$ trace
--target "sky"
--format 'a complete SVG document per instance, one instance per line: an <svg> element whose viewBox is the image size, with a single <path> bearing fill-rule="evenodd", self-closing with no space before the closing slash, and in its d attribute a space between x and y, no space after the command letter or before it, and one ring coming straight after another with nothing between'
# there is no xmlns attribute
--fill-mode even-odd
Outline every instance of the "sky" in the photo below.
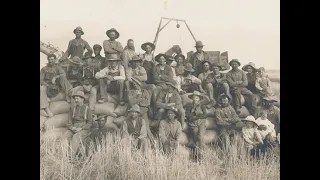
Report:
<svg viewBox="0 0 320 180"><path fill-rule="evenodd" d="M148 41L153 42L161 17L168 17L186 20L196 39L203 42L205 51L218 51L223 52L228 51L229 59L238 59L243 65L249 62L254 62L258 68L262 66L267 69L280 70L280 0L91 0L40 0L40 41L52 44L65 52L69 40L74 38L73 30L78 26L82 27L85 34L81 37L89 43L91 47L95 44L102 44L103 41L109 39L106 35L106 31L111 28L116 28L120 34L119 40L124 47L128 39L132 39L135 41L136 51L142 53L141 44ZM195 51L195 42L186 27L184 23L180 23L180 29L176 28L176 22L172 21L160 32L155 53L155 54L166 51L174 45L180 45L184 54L190 51ZM46 64L46 56L40 52L40 68ZM165 2L167 1L167 8L165 9ZM165 19L162 24L167 22Z"/></svg>

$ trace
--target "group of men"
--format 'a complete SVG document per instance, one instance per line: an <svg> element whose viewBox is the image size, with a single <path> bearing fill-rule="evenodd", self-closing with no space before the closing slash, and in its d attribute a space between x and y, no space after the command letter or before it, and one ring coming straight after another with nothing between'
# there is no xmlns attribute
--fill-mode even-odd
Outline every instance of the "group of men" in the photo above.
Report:
<svg viewBox="0 0 320 180"><path fill-rule="evenodd" d="M154 44L147 42L141 45L144 54L135 53L134 40L128 39L125 49L118 40L120 33L113 28L105 32L109 39L104 41L102 46L95 44L92 49L88 42L81 38L84 32L80 26L74 29L75 39L71 39L63 57L56 63L56 58L54 54L48 55L48 64L41 69L40 80L40 109L44 109L50 118L53 115L49 107L49 101L61 91L65 92L67 101L71 103L70 119L66 135L71 142L72 149L76 152L80 143L89 136L99 136L100 131L95 131L91 128L93 120L99 122L99 128L103 129L106 117L101 115L96 116L94 112L95 103L104 103L108 101L109 93L119 95L119 105L129 104L129 113L122 127L123 134L133 138L137 145L144 149L148 147L147 139L154 140L154 135L150 130L148 118L159 120L157 134L166 152L175 147L186 121L190 131L190 136L195 140L190 144L199 142L199 147L202 147L205 128L203 121L206 117L206 108L216 107L216 117L219 125L224 133L240 120L238 116L241 112L241 95L245 96L250 114L257 118L258 110L255 97L251 91L247 89L248 81L246 73L239 68L240 62L234 58L229 63L232 68L227 74L221 73L221 66L210 62L208 54L202 50L204 46L201 41L196 41L196 52L188 59L180 53L173 57L160 53L153 58ZM186 93L192 93L189 97L193 99L193 103L184 107L180 96ZM211 102L204 107L200 102L206 95ZM103 49L105 57L100 54ZM170 66L175 61L176 66ZM99 92L100 98L96 99Z"/></svg>

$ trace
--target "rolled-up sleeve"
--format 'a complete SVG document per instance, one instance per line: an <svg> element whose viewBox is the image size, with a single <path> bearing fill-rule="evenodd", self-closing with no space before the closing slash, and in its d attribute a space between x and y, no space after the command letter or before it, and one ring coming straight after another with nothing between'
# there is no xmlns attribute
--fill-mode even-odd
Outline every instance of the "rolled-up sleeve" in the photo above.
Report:
<svg viewBox="0 0 320 180"><path fill-rule="evenodd" d="M121 65L119 65L120 76L114 76L114 80L125 80L126 78L125 70L123 66Z"/></svg>
<svg viewBox="0 0 320 180"><path fill-rule="evenodd" d="M105 68L95 74L95 78L98 79L104 78L108 71L108 67Z"/></svg>

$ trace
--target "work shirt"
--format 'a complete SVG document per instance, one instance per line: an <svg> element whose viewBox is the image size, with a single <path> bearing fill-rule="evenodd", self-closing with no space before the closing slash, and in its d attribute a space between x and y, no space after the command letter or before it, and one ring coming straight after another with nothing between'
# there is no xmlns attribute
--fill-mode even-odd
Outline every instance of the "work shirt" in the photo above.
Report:
<svg viewBox="0 0 320 180"><path fill-rule="evenodd" d="M65 59L69 57L70 55L70 59L71 59L76 56L80 58L81 59L83 58L83 54L85 50L87 50L89 55L92 55L93 51L93 50L88 43L88 42L83 39L79 38L80 39L73 39L69 41L68 47L65 53L62 58L63 59Z"/></svg>
<svg viewBox="0 0 320 180"><path fill-rule="evenodd" d="M58 75L65 74L64 70L59 66L57 65L49 66L51 65L47 65L41 69L40 74L40 85L43 85L52 84L52 81L53 77L57 76Z"/></svg>
<svg viewBox="0 0 320 180"><path fill-rule="evenodd" d="M123 51L123 47L121 43L115 40L113 41L109 40L105 40L103 43L103 48L105 52L105 54L116 54L120 55ZM117 50L114 50L115 48ZM112 49L113 47L114 49Z"/></svg>
<svg viewBox="0 0 320 180"><path fill-rule="evenodd" d="M216 121L219 126L228 126L237 122L241 121L234 109L231 105L226 106L228 107L218 107L215 112Z"/></svg>
<svg viewBox="0 0 320 180"><path fill-rule="evenodd" d="M160 121L159 128L159 136L160 140L162 143L166 143L168 141L173 141L177 142L182 133L182 128L180 122L176 120L171 121L167 119L165 120Z"/></svg>
<svg viewBox="0 0 320 180"><path fill-rule="evenodd" d="M104 78L107 75L111 75L112 77L113 75L114 80L124 80L126 79L125 70L123 66L121 65L117 65L114 69L110 66L105 67L105 68L100 71L96 73L95 77L98 79ZM119 75L114 76L113 74L121 74Z"/></svg>
<svg viewBox="0 0 320 180"><path fill-rule="evenodd" d="M74 127L81 128L85 130L89 130L91 128L92 124L92 112L88 106L84 104L80 106L78 105L77 105L71 109L70 114L70 116L67 124L67 128L70 130Z"/></svg>
<svg viewBox="0 0 320 180"><path fill-rule="evenodd" d="M248 84L247 76L244 71L240 70L241 69L235 70L231 69L233 70L231 70L226 74L230 87L246 87Z"/></svg>
<svg viewBox="0 0 320 180"><path fill-rule="evenodd" d="M131 67L129 67L126 71L126 76L128 80L132 80L131 79L133 76L134 78L139 80L141 82L145 82L147 79L147 73L145 69L143 67L139 66L138 67L134 69Z"/></svg>
<svg viewBox="0 0 320 180"><path fill-rule="evenodd" d="M128 117L124 122L122 127L124 134L124 135L128 136L131 135L135 138L141 139L143 138L147 138L147 133L145 120L141 117L136 118L138 119L133 120Z"/></svg>

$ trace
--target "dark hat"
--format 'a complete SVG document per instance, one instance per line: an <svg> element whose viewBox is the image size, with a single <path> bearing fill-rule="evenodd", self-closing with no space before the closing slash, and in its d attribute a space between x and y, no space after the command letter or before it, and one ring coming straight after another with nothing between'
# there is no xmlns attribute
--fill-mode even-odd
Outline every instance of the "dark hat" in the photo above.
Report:
<svg viewBox="0 0 320 180"><path fill-rule="evenodd" d="M160 53L156 56L155 57L155 61L157 61L158 62L160 57L162 56L165 57L166 61L168 61L168 56L166 54Z"/></svg>
<svg viewBox="0 0 320 180"><path fill-rule="evenodd" d="M220 71L221 69L222 71L222 67L216 63L212 63L211 66L212 67L218 67Z"/></svg>
<svg viewBox="0 0 320 180"><path fill-rule="evenodd" d="M167 112L170 110L174 112L176 116L179 116L180 114L177 108L178 107L173 106L169 106L165 109L166 111ZM166 114L167 114L167 113L166 113Z"/></svg>
<svg viewBox="0 0 320 180"><path fill-rule="evenodd" d="M47 88L47 96L50 98L56 97L59 93L60 91L59 86L56 84L50 84Z"/></svg>
<svg viewBox="0 0 320 180"><path fill-rule="evenodd" d="M179 54L175 56L174 59L176 60L180 57L184 58L182 59L185 60L185 56L181 54Z"/></svg>
<svg viewBox="0 0 320 180"><path fill-rule="evenodd" d="M80 31L82 34L83 36L84 33L81 27L80 26L76 27L73 31L74 35L76 32L76 31Z"/></svg>
<svg viewBox="0 0 320 180"><path fill-rule="evenodd" d="M227 97L229 100L230 102L231 98L232 97L230 97L226 94L222 93L224 94L220 94L218 97L218 101L220 102L222 98Z"/></svg>
<svg viewBox="0 0 320 180"><path fill-rule="evenodd" d="M110 61L114 61L121 60L118 54L106 54L105 60Z"/></svg>
<svg viewBox="0 0 320 180"><path fill-rule="evenodd" d="M173 80L171 81L164 82L167 84L165 85L169 85L173 87L178 91L179 91L177 82Z"/></svg>
<svg viewBox="0 0 320 180"><path fill-rule="evenodd" d="M115 39L119 38L120 34L119 33L115 28L112 28L108 30L107 29L106 33L109 38L109 33L111 32L115 32L116 34L116 35Z"/></svg>
<svg viewBox="0 0 320 180"><path fill-rule="evenodd" d="M190 72L194 72L194 68L193 70L192 65L191 63L187 63L184 68L184 70Z"/></svg>
<svg viewBox="0 0 320 180"><path fill-rule="evenodd" d="M195 47L203 47L204 46L202 42L203 41L196 41L196 43Z"/></svg>
<svg viewBox="0 0 320 180"><path fill-rule="evenodd" d="M105 120L107 119L105 119L106 115L101 114L99 115L98 115L97 119L94 121L99 121L103 119Z"/></svg>
<svg viewBox="0 0 320 180"><path fill-rule="evenodd" d="M74 64L79 65L83 64L83 63L79 57L77 56L75 56L71 59L69 59L70 62Z"/></svg>
<svg viewBox="0 0 320 180"><path fill-rule="evenodd" d="M204 98L204 97L199 91L195 91L190 95L187 96L191 99L194 97L192 96L197 96L201 99L200 100Z"/></svg>
<svg viewBox="0 0 320 180"><path fill-rule="evenodd" d="M134 55L132 58L132 59L129 60L129 62L132 61L142 61L142 60L138 55Z"/></svg>
<svg viewBox="0 0 320 180"><path fill-rule="evenodd" d="M241 64L238 59L232 59L229 63L230 67L233 61L234 62L238 63L239 67Z"/></svg>
<svg viewBox="0 0 320 180"><path fill-rule="evenodd" d="M102 50L102 48L99 44L95 44L93 47L93 50L97 49Z"/></svg>
<svg viewBox="0 0 320 180"><path fill-rule="evenodd" d="M253 62L249 62L249 63L243 66L242 69L242 70L247 72L248 65L249 66L251 66L253 70L253 71L257 71L259 69L256 68L254 63Z"/></svg>
<svg viewBox="0 0 320 180"><path fill-rule="evenodd" d="M83 91L79 91L75 92L72 96L72 98L75 98L77 96L82 98L85 99L85 96Z"/></svg>
<svg viewBox="0 0 320 180"><path fill-rule="evenodd" d="M143 43L141 46L141 49L145 51L146 51L146 46L148 45L152 48L151 52L152 51L155 49L155 45L154 44L150 42L145 42L147 43Z"/></svg>

